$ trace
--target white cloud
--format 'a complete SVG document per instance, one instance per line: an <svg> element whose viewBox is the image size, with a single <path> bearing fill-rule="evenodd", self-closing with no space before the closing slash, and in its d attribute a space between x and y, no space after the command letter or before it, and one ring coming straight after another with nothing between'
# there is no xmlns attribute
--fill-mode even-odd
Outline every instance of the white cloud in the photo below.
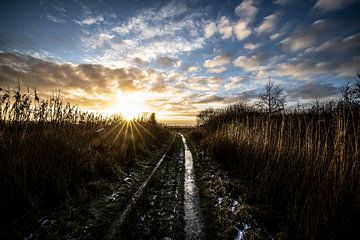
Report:
<svg viewBox="0 0 360 240"><path fill-rule="evenodd" d="M216 68L211 68L206 71L212 73L217 73L218 74L223 72L227 70L226 69L225 67L220 67Z"/></svg>
<svg viewBox="0 0 360 240"><path fill-rule="evenodd" d="M57 23L66 23L66 20L65 20L61 18L56 17L48 13L47 15L46 13L46 18L50 21Z"/></svg>
<svg viewBox="0 0 360 240"><path fill-rule="evenodd" d="M281 37L283 35L280 33L275 33L271 35L270 38L272 41L273 41Z"/></svg>
<svg viewBox="0 0 360 240"><path fill-rule="evenodd" d="M136 15L131 16L120 24L111 27L108 33L115 36L108 42L111 48L102 50L102 54L95 53L97 61L105 64L110 67L130 66L135 58L140 58L146 62L150 62L160 56L166 56L177 59L179 54L192 51L203 47L205 43L204 28L201 26L203 13L196 12L188 12L186 5L181 4L178 6L173 0L171 4L161 7L149 8L136 12ZM95 45L100 47L100 44Z"/></svg>
<svg viewBox="0 0 360 240"><path fill-rule="evenodd" d="M261 44L247 43L245 43L244 46L245 49L252 50L257 48L261 46Z"/></svg>
<svg viewBox="0 0 360 240"><path fill-rule="evenodd" d="M75 20L75 22L81 25L92 25L97 23L100 22L104 21L103 15L98 15L96 16L90 16L83 19L79 21L77 20Z"/></svg>
<svg viewBox="0 0 360 240"><path fill-rule="evenodd" d="M207 24L204 29L204 33L206 38L210 38L211 37L216 33L217 29L216 24L215 22L210 22L212 23Z"/></svg>
<svg viewBox="0 0 360 240"><path fill-rule="evenodd" d="M230 63L230 59L229 56L225 55L220 55L213 58L214 59L207 60L203 63L204 67L211 68L220 67L226 65Z"/></svg>
<svg viewBox="0 0 360 240"><path fill-rule="evenodd" d="M238 88L240 85L245 79L244 77L238 76L233 76L235 77L230 77L227 82L224 86L225 89L228 90L232 90Z"/></svg>
<svg viewBox="0 0 360 240"><path fill-rule="evenodd" d="M234 27L234 32L238 40L242 40L246 38L251 35L252 32L251 29L247 26L247 22L243 21L244 20L239 20Z"/></svg>
<svg viewBox="0 0 360 240"><path fill-rule="evenodd" d="M242 19L248 23L252 22L255 18L256 15L258 11L258 1L256 0L243 0L235 9L235 14L242 18Z"/></svg>
<svg viewBox="0 0 360 240"><path fill-rule="evenodd" d="M222 39L227 39L231 38L233 29L231 24L228 18L224 16L223 15L220 19L218 26L219 33L222 34Z"/></svg>
<svg viewBox="0 0 360 240"><path fill-rule="evenodd" d="M340 9L345 7L351 3L355 1L356 0L317 0L317 1L313 7L321 11L326 12L335 10Z"/></svg>
<svg viewBox="0 0 360 240"><path fill-rule="evenodd" d="M192 67L188 67L187 70L189 72L194 72L199 70L199 67L195 66L190 66Z"/></svg>
<svg viewBox="0 0 360 240"><path fill-rule="evenodd" d="M293 52L295 52L309 47L313 44L315 40L311 37L313 36L303 35L305 36L289 37L285 39L280 42L281 46L286 50Z"/></svg>
<svg viewBox="0 0 360 240"><path fill-rule="evenodd" d="M106 33L101 33L97 34L89 36L85 36L81 37L81 40L84 46L89 49L94 49L101 48L104 44L106 42L114 38L114 35L113 35Z"/></svg>
<svg viewBox="0 0 360 240"><path fill-rule="evenodd" d="M258 58L254 55L255 56L248 57L244 56L240 56L233 62L235 66L236 66L243 69L243 70L251 72L254 71L259 70L260 66L260 62Z"/></svg>
<svg viewBox="0 0 360 240"><path fill-rule="evenodd" d="M277 24L279 20L280 16L280 12L277 12L275 13L265 17L261 24L254 30L259 34L262 34L272 32L274 31Z"/></svg>

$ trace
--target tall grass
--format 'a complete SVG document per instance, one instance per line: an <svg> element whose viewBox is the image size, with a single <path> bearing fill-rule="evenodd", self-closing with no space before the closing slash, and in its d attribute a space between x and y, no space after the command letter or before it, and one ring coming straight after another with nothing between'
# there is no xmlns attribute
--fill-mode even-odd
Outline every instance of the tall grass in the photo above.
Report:
<svg viewBox="0 0 360 240"><path fill-rule="evenodd" d="M169 135L165 127L157 123L152 119L143 118L129 122L125 121L120 115L105 117L96 113L83 112L76 107L64 102L60 94L54 94L48 99L41 99L35 90L32 95L28 89L24 92L18 87L14 89L0 89L0 189L1 195L0 199L1 223L8 222L24 214L51 208L67 201L78 200L85 197L86 193L84 187L88 182L103 179L116 179L122 176L125 167L138 164L142 157L151 157L151 152L156 151L161 144L166 142Z"/></svg>
<svg viewBox="0 0 360 240"><path fill-rule="evenodd" d="M200 121L201 125L193 132L193 136L209 154L231 172L234 177L248 180L255 194L253 201L270 206L283 214L287 229L283 229L289 239L343 239L358 231L360 212L360 144L360 108L356 105L345 105L331 103L323 106L317 105L309 110L289 112L272 116L270 120L266 114L254 108L241 104L232 105L225 109L209 111L201 116Z"/></svg>

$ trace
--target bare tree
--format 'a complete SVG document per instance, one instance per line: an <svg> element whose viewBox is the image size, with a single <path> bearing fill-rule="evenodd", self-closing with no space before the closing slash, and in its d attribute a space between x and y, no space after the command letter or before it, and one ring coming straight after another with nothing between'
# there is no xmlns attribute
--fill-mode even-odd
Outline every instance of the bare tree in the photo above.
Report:
<svg viewBox="0 0 360 240"><path fill-rule="evenodd" d="M200 126L207 124L210 119L215 113L214 109L212 108L208 108L210 109L206 109L202 111L201 110L197 117L197 125Z"/></svg>
<svg viewBox="0 0 360 240"><path fill-rule="evenodd" d="M349 106L353 105L360 104L360 72L357 72L357 78L355 83L353 84L352 84L349 82L347 82L345 86L341 89L342 97L340 103Z"/></svg>
<svg viewBox="0 0 360 240"><path fill-rule="evenodd" d="M284 110L285 105L286 97L283 92L283 88L279 86L275 86L274 84L269 77L269 82L265 85L263 90L259 95L260 100L259 104L264 111L267 112L269 119L273 114L277 114Z"/></svg>

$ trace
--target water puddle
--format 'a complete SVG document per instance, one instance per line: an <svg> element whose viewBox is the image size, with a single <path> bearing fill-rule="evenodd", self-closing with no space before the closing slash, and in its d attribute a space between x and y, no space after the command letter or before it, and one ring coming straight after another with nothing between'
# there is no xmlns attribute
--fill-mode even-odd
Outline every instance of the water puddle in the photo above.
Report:
<svg viewBox="0 0 360 240"><path fill-rule="evenodd" d="M248 229L250 229L249 225L245 224L244 225L243 230L241 230L237 228L237 232L238 231L236 236L235 236L234 240L243 240L245 233Z"/></svg>
<svg viewBox="0 0 360 240"><path fill-rule="evenodd" d="M193 160L192 155L189 149L184 136L181 134L185 150L185 171L184 194L184 198L185 224L186 222L185 229L186 239L200 239L201 237L202 228L201 213L199 203L199 194L195 184L195 178L193 166Z"/></svg>

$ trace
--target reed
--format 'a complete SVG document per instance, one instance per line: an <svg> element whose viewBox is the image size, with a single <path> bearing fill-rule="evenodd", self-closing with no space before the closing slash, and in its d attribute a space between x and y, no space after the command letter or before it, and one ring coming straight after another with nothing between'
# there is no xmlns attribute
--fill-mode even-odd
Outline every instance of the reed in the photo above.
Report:
<svg viewBox="0 0 360 240"><path fill-rule="evenodd" d="M305 110L295 110L272 115L269 120L268 114L254 107L250 107L241 103L229 106L224 109L210 110L200 113L198 120L199 124L192 134L193 138L207 154L221 163L231 174L235 178L246 180L253 191L253 201L258 204L269 206L282 214L284 229L288 239L345 239L358 231L360 212L360 158L359 154L360 118L360 106L355 102L348 104L341 101L337 103L315 104L312 108Z"/></svg>
<svg viewBox="0 0 360 240"><path fill-rule="evenodd" d="M0 200L1 222L7 223L27 213L31 214L47 209L53 208L63 203L76 201L84 197L86 183L103 179L110 179L115 180L121 177L125 167L140 164L143 159L150 158L152 153L157 151L160 144L165 143L170 136L164 125L159 124L152 118L146 116L130 122L124 120L121 115L105 116L97 113L85 112L74 106L65 102L60 93L53 94L50 98L44 99L39 96L36 90L31 93L28 88L23 92L19 85L16 89L0 89L0 188L1 196Z"/></svg>

